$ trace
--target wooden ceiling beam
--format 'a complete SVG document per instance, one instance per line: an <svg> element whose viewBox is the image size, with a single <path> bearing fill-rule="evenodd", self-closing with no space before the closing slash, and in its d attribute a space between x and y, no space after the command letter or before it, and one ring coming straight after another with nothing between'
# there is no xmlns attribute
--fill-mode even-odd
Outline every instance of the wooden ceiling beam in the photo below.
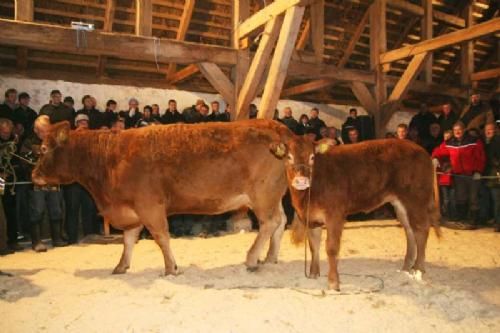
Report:
<svg viewBox="0 0 500 333"><path fill-rule="evenodd" d="M309 92L319 90L328 87L332 85L337 81L333 79L321 79L297 85L283 90L281 94L281 98L302 94Z"/></svg>
<svg viewBox="0 0 500 333"><path fill-rule="evenodd" d="M497 17L486 22L446 34L397 49L386 52L380 55L380 63L383 64L389 63L415 55L421 53L433 51L459 43L482 37L486 35L493 34L500 31L500 18Z"/></svg>
<svg viewBox="0 0 500 333"><path fill-rule="evenodd" d="M276 0L260 10L244 21L240 23L237 29L238 38L244 38L271 19L278 16L282 14L289 9L295 6L303 6L313 1L311 0Z"/></svg>
<svg viewBox="0 0 500 333"><path fill-rule="evenodd" d="M34 23L19 22L10 20L0 19L0 30L2 34L0 43L4 45L21 46L37 49L78 54L103 55L132 60L167 62L174 62L182 64L188 64L206 61L210 61L225 65L236 65L236 52L232 49L218 46L206 45L166 39L157 39L146 37L95 31L86 33L87 46L78 48L75 44L75 30L65 27Z"/></svg>
<svg viewBox="0 0 500 333"><path fill-rule="evenodd" d="M186 0L180 22L176 37L176 40L180 41L184 40L190 24L193 11L194 10L195 0ZM176 71L176 63L170 63L166 75L168 80L172 76L173 76Z"/></svg>
<svg viewBox="0 0 500 333"><path fill-rule="evenodd" d="M425 11L423 7L414 4L407 1L399 0L387 0L387 5L396 8L400 9L418 16L424 16ZM434 10L432 15L434 19L438 21L443 22L455 27L461 28L465 28L465 22L462 18L442 12Z"/></svg>
<svg viewBox="0 0 500 333"><path fill-rule="evenodd" d="M480 72L472 73L470 77L471 81L478 81L491 79L500 77L500 66L496 68L485 70Z"/></svg>
<svg viewBox="0 0 500 333"><path fill-rule="evenodd" d="M340 69L333 65L312 63L313 62L297 61L292 60L289 66L288 75L291 77L322 79L330 78L339 81L344 81L348 82L353 81L358 81L373 85L375 82L375 76L373 72L350 69Z"/></svg>
<svg viewBox="0 0 500 333"><path fill-rule="evenodd" d="M368 21L370 9L370 6L365 12L361 20L358 24L351 38L347 47L342 56L342 57L336 67L343 68L352 54L361 36L362 32L363 32Z"/></svg>
<svg viewBox="0 0 500 333"><path fill-rule="evenodd" d="M191 76L199 72L199 67L195 64L191 64L178 71L175 74L170 77L169 78L168 82L171 84L175 84L186 79Z"/></svg>

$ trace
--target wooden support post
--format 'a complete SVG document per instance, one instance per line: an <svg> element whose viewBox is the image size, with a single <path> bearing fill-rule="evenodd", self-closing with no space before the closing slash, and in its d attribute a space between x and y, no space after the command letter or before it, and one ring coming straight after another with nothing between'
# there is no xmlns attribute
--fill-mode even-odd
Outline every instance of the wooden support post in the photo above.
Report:
<svg viewBox="0 0 500 333"><path fill-rule="evenodd" d="M369 90L365 83L355 81L350 83L351 89L356 98L369 114L375 115L377 111L378 105Z"/></svg>
<svg viewBox="0 0 500 333"><path fill-rule="evenodd" d="M325 13L324 15L325 1L323 0L317 0L310 6L311 14L311 18L312 24L311 31L312 43L315 54L319 62L322 62L323 58L324 50L324 29Z"/></svg>
<svg viewBox="0 0 500 333"><path fill-rule="evenodd" d="M32 22L34 18L34 0L15 0L15 7L14 12L15 20L20 21ZM16 51L17 55L16 60L16 66L19 71L26 71L28 63L28 49L25 47L18 47Z"/></svg>
<svg viewBox="0 0 500 333"><path fill-rule="evenodd" d="M233 0L233 16L232 46L237 52L237 62L232 71L232 75L234 84L234 98L235 104L239 104L239 99L250 65L250 52L247 46L243 48L240 42L241 40L239 33L239 27L241 23L249 18L250 14L250 0ZM230 106L232 110L231 115L232 120L236 119L240 114L241 112L245 113L245 110L240 110L238 106L234 104Z"/></svg>
<svg viewBox="0 0 500 333"><path fill-rule="evenodd" d="M263 8L250 17L239 24L238 25L236 33L240 39L247 36L256 29L263 25L272 18L278 16L282 14L289 9L300 5L302 6L311 1L301 0L276 0Z"/></svg>
<svg viewBox="0 0 500 333"><path fill-rule="evenodd" d="M16 21L21 21L32 22L34 18L34 0L15 0L14 16Z"/></svg>
<svg viewBox="0 0 500 333"><path fill-rule="evenodd" d="M304 28L301 33L296 44L296 50L304 50L304 49L306 46L309 39L310 32L311 28L311 19L307 19L305 23Z"/></svg>
<svg viewBox="0 0 500 333"><path fill-rule="evenodd" d="M244 119L248 118L249 106L253 99L257 96L259 83L260 83L267 66L283 22L283 16L281 15L271 20L266 24L265 29L256 52L253 59L237 100L236 117L238 119Z"/></svg>
<svg viewBox="0 0 500 333"><path fill-rule="evenodd" d="M152 36L152 0L136 0L136 22L135 29L136 35L141 36Z"/></svg>
<svg viewBox="0 0 500 333"><path fill-rule="evenodd" d="M288 9L285 15L282 27L270 68L268 77L260 105L258 117L262 119L268 118L272 118L280 96L284 81L286 77L289 63L293 52L296 40L300 27L305 8L302 6L296 6Z"/></svg>
<svg viewBox="0 0 500 333"><path fill-rule="evenodd" d="M343 68L347 62L360 38L362 33L363 32L368 21L370 11L370 7L369 7L358 24L351 39L350 40L348 45L342 57L337 65L338 68Z"/></svg>
<svg viewBox="0 0 500 333"><path fill-rule="evenodd" d="M422 4L424 9L424 15L422 20L421 31L421 40L433 39L433 13L432 0L422 0ZM426 61L425 61L423 74L424 80L427 84L432 84L432 75L433 55L429 54Z"/></svg>
<svg viewBox="0 0 500 333"><path fill-rule="evenodd" d="M200 71L198 66L195 64L191 64L178 71L171 76L168 81L171 84L175 84L186 79L190 76Z"/></svg>
<svg viewBox="0 0 500 333"><path fill-rule="evenodd" d="M112 32L113 25L114 19L114 15L116 4L116 0L107 0L104 19L103 32ZM107 56L98 55L97 74L98 77L102 77L106 76L106 70L105 72L107 61Z"/></svg>
<svg viewBox="0 0 500 333"><path fill-rule="evenodd" d="M384 128L385 126L382 121L384 112L384 108L383 106L387 98L387 86L385 76L380 59L380 54L385 53L387 48L386 29L386 0L375 0L370 9L370 69L375 72L376 78L375 77L374 95L377 108L376 112L374 112L374 116L376 135L381 138L385 132Z"/></svg>
<svg viewBox="0 0 500 333"><path fill-rule="evenodd" d="M177 31L176 40L184 40L190 23L195 4L195 0L186 0L184 6L183 12L180 19L179 27ZM170 63L166 75L168 79L175 74L176 68L176 63Z"/></svg>
<svg viewBox="0 0 500 333"><path fill-rule="evenodd" d="M460 61L461 67L460 71L461 85L468 88L471 84L470 77L474 70L474 41L468 41L461 44L460 57ZM470 28L473 24L473 6L474 0L473 0L465 7L464 12L466 27Z"/></svg>
<svg viewBox="0 0 500 333"><path fill-rule="evenodd" d="M200 70L205 77L210 83L222 96L224 98L225 102L231 105L234 105L234 85L224 73L216 64L207 62L202 62L197 64Z"/></svg>
<svg viewBox="0 0 500 333"><path fill-rule="evenodd" d="M405 95L408 91L411 86L412 82L414 81L421 70L425 63L428 58L428 53L423 53L414 56L410 63L397 83L394 87L387 101L391 103L399 102Z"/></svg>

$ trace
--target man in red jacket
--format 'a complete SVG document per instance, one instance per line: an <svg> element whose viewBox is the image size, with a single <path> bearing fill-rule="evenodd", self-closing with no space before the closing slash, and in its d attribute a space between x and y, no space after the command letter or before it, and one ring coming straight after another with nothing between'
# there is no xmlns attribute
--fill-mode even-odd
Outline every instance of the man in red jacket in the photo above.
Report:
<svg viewBox="0 0 500 333"><path fill-rule="evenodd" d="M458 216L460 220L465 220L468 211L473 230L478 223L479 215L478 193L480 185L481 172L483 172L486 160L484 146L481 140L477 139L465 134L465 125L461 122L456 122L453 127L453 138L444 142L433 151L432 158L439 159L449 157L456 191L456 207Z"/></svg>

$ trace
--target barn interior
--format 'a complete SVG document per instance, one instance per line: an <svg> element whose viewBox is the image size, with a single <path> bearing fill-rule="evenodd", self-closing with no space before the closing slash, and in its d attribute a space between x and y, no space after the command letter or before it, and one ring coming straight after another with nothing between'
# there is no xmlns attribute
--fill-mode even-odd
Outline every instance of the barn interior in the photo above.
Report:
<svg viewBox="0 0 500 333"><path fill-rule="evenodd" d="M450 103L458 111L468 104L471 90L479 91L484 101L498 100L500 89L500 0L0 0L0 87L29 91L38 105L46 104L49 90L96 95L100 104L113 97L125 104L129 97L146 97L164 104L169 95L178 99L180 105L190 106L197 98L218 99L233 107L232 120L248 119L250 102L258 104L258 118L272 119L275 109L289 104L301 114L318 105L328 125L340 126L352 106L372 117L377 137L418 112L423 103L438 115L444 103ZM303 276L305 248L289 244L290 232L286 230L278 264L264 265L257 273L248 274L242 262L255 237L255 231L239 230L242 214L233 215L233 231L217 237L184 237L171 240L181 275L163 277L163 257L153 240L141 239L136 246L132 265L127 275L110 275L122 251L120 235L91 238L71 247L51 248L42 254L27 250L0 258L0 313L3 317L2 332L330 332L500 332L500 236L489 227L474 231L443 229L442 239L430 234L427 252L427 270L422 281L399 271L406 247L402 226L393 219L346 223L340 254L341 293L326 290L328 265L323 247L321 254L321 277L313 281Z"/></svg>
<svg viewBox="0 0 500 333"><path fill-rule="evenodd" d="M5 75L13 73L31 78L55 79L75 82L152 87L220 94L228 104L236 105L235 120L248 117L248 103L261 96L259 107L261 118L271 118L279 98L327 104L360 106L374 117L379 135L396 111L416 112L421 103L427 103L437 111L444 102L450 101L460 109L467 101L469 89L478 88L485 100L493 98L498 90L499 63L498 56L498 1L492 0L383 0L320 0L316 1L214 0L201 1L189 0L49 0L25 1L3 0L0 4L0 67ZM92 24L92 31L72 29L72 21Z"/></svg>

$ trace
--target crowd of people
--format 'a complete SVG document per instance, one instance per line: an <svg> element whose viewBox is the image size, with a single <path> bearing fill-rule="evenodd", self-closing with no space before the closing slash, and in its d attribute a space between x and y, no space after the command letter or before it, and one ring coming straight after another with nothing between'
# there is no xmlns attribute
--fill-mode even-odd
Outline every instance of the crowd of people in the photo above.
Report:
<svg viewBox="0 0 500 333"><path fill-rule="evenodd" d="M106 129L117 131L159 124L218 122L227 122L231 120L231 110L229 105L222 111L219 102L213 101L208 105L202 99L181 112L177 108L177 102L171 98L165 111L161 113L159 104L146 105L141 109L137 98L131 98L126 109L119 112L117 102L111 99L107 101L105 110L98 110L96 98L86 94L81 101L82 107L76 111L74 99L68 95L64 98L59 90L53 90L50 94L50 101L37 112L30 108L30 95L25 92L19 93L14 89L8 89L5 93L5 101L0 106L0 152L15 152L19 158L5 153L0 154L0 177L7 182L1 196L7 225L8 247L0 250L3 254L24 249L18 242L29 235L35 251L42 252L47 250L41 236L41 228L46 212L50 225L50 232L53 246L64 246L77 243L79 238L80 221L84 235L101 233L102 222L91 195L78 183L59 186L39 186L31 184L30 180L32 167L41 153L41 143L47 134L50 125L62 121L68 121L76 131ZM472 228L493 218L496 223L496 230L500 231L500 167L500 140L498 134L498 110L481 101L479 94L472 94L470 106L461 114L454 113L450 104L444 105L439 119L423 105L421 111L413 117L409 125L400 124L394 133L388 133L385 137L411 140L425 148L432 157L439 172L439 182L441 190L442 214L451 220L467 221ZM316 140L329 138L336 144L352 144L362 141L361 128L356 109L352 109L340 132L334 127L327 127L316 108L311 109L309 115L303 113L297 121L290 107L284 107L281 119L276 109L274 119L281 122L298 135L313 135ZM227 216L210 217L207 224L207 217L189 216L172 216L170 226L173 235L187 235L202 232L201 226L221 227ZM283 201L288 221L293 220L293 209L286 195ZM249 117L256 118L258 111L255 105L251 103Z"/></svg>

